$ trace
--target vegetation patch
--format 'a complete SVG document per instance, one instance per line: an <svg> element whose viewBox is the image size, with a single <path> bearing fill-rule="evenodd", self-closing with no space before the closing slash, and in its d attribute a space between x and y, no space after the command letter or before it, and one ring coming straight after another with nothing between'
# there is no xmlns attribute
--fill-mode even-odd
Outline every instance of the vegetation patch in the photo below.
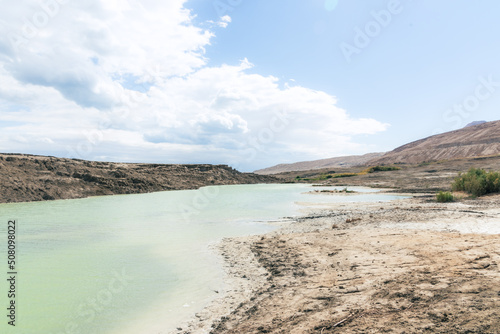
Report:
<svg viewBox="0 0 500 334"><path fill-rule="evenodd" d="M482 169L471 168L467 173L461 174L457 177L452 185L452 189L455 191L463 191L477 197L492 193L500 193L500 173L496 172L488 172Z"/></svg>
<svg viewBox="0 0 500 334"><path fill-rule="evenodd" d="M330 179L343 178L364 175L377 172L390 171L400 170L400 167L392 166L374 166L366 169L358 173L339 173L331 172L326 174L322 174L314 178L307 178L303 176L296 176L295 181L322 181Z"/></svg>
<svg viewBox="0 0 500 334"><path fill-rule="evenodd" d="M440 191L436 196L437 201L441 203L452 202L455 200L455 199L452 193L448 192L446 192Z"/></svg>
<svg viewBox="0 0 500 334"><path fill-rule="evenodd" d="M400 167L392 166L373 166L361 172L362 173L367 173L365 174L379 172L390 171L401 170L401 168Z"/></svg>
<svg viewBox="0 0 500 334"><path fill-rule="evenodd" d="M332 177L333 178L340 178L351 177L359 175L358 173L341 173L337 174L333 174Z"/></svg>

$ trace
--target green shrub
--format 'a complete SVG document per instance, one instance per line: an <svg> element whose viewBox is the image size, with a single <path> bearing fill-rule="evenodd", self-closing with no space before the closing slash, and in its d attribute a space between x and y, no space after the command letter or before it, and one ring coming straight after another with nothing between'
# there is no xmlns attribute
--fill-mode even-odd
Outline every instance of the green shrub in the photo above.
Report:
<svg viewBox="0 0 500 334"><path fill-rule="evenodd" d="M332 178L337 178L352 177L360 175L357 173L338 173L340 174L336 174L332 175Z"/></svg>
<svg viewBox="0 0 500 334"><path fill-rule="evenodd" d="M441 203L452 202L454 201L454 195L449 192L445 192L441 191L436 195L437 201Z"/></svg>
<svg viewBox="0 0 500 334"><path fill-rule="evenodd" d="M400 167L392 166L374 166L366 169L359 173L357 174L360 175L364 175L374 173L376 172L393 171L402 169Z"/></svg>
<svg viewBox="0 0 500 334"><path fill-rule="evenodd" d="M452 185L452 189L455 191L464 191L477 197L485 195L491 193L496 193L500 192L500 173L496 172L487 172L482 169L471 168L466 174L461 174L457 177Z"/></svg>
<svg viewBox="0 0 500 334"><path fill-rule="evenodd" d="M322 181L332 178L332 176L331 175L321 174L318 176L311 179L314 181Z"/></svg>
<svg viewBox="0 0 500 334"><path fill-rule="evenodd" d="M400 167L390 166L375 166L370 168L369 167L368 173L371 173L383 171L393 171L402 169Z"/></svg>

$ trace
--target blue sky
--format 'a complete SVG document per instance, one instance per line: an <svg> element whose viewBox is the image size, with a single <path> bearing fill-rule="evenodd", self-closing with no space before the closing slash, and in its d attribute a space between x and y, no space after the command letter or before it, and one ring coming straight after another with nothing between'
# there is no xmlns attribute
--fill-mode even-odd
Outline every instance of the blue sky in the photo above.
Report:
<svg viewBox="0 0 500 334"><path fill-rule="evenodd" d="M243 1L231 11L227 11L232 18L231 27L218 34L217 40L207 53L213 64L230 63L232 59L246 57L256 64L255 71L276 76L284 81L294 79L296 84L323 91L338 97L338 105L356 117L372 117L392 125L387 131L370 137L370 143L377 143L382 151L438 132L456 129L458 123L454 117L452 122L443 119L446 110L463 101L479 83L478 77L492 75L500 83L500 45L497 41L500 30L497 13L500 9L500 3L492 1L398 1L401 13L393 15L392 19L359 55L353 55L351 62L347 62L339 46L344 42L354 45L355 27L363 29L367 23L373 21L372 11L386 10L390 1L336 1L313 0L309 1L292 0L288 1ZM500 90L459 124L464 125L474 120L499 120ZM217 13L205 0L191 0L187 5L199 11L200 19L215 18Z"/></svg>
<svg viewBox="0 0 500 334"><path fill-rule="evenodd" d="M281 163L390 150L414 140L462 127L475 120L497 120L500 101L500 44L498 40L500 3L491 0L478 2L465 1L257 0L171 0L167 1L85 0L74 2L60 0L32 1L9 6L0 16L0 151L44 154L93 160L140 162L229 164L241 170L248 171Z"/></svg>

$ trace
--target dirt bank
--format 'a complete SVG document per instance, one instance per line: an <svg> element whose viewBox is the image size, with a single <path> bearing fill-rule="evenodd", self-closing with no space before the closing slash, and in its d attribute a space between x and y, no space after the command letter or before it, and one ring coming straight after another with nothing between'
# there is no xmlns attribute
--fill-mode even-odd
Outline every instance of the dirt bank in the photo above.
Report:
<svg viewBox="0 0 500 334"><path fill-rule="evenodd" d="M499 195L479 200L448 204L437 204L421 198L386 203L356 204L339 204L304 217L278 231L262 237L242 238L224 242L222 247L232 285L225 297L215 302L201 318L177 333L321 333L500 333L500 274L498 268L500 257L500 236L459 232L453 228L454 224L466 222L472 232L500 222ZM215 319L217 313L219 319L207 327L207 321ZM436 224L444 221L448 224Z"/></svg>
<svg viewBox="0 0 500 334"><path fill-rule="evenodd" d="M196 189L203 186L212 185L272 183L277 181L272 177L239 172L225 165L209 165L205 164L189 165L143 164L133 164L89 161L40 156L13 154L0 154L0 203L38 201L47 200L80 198L103 195L147 193L151 192L171 190Z"/></svg>

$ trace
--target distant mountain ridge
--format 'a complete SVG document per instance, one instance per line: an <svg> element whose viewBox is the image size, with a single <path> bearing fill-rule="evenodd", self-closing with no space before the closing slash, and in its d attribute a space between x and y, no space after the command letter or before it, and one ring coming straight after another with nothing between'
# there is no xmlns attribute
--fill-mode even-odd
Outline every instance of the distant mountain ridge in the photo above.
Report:
<svg viewBox="0 0 500 334"><path fill-rule="evenodd" d="M358 156L348 156L317 160L312 161L308 161L286 164L281 164L267 168L255 171L254 173L262 175L267 175L295 171L303 171L327 168L353 167L356 166L364 165L371 160L383 156L385 153L372 153Z"/></svg>
<svg viewBox="0 0 500 334"><path fill-rule="evenodd" d="M473 122L472 122L468 124L463 128L465 128L473 126L483 124L488 122L484 121L475 121Z"/></svg>
<svg viewBox="0 0 500 334"><path fill-rule="evenodd" d="M409 164L415 164L425 162L484 156L500 155L500 121L493 121L470 125L462 129L444 133L419 140L402 146L378 158L369 161L368 165Z"/></svg>
<svg viewBox="0 0 500 334"><path fill-rule="evenodd" d="M285 164L281 164L271 167L255 171L254 173L264 175L276 174L286 172L305 171L328 168L333 168L398 164L415 164L435 161L500 155L500 121L476 121L468 124L461 129L436 135L412 142L397 148L390 152L384 153L373 153L360 156L349 156Z"/></svg>

